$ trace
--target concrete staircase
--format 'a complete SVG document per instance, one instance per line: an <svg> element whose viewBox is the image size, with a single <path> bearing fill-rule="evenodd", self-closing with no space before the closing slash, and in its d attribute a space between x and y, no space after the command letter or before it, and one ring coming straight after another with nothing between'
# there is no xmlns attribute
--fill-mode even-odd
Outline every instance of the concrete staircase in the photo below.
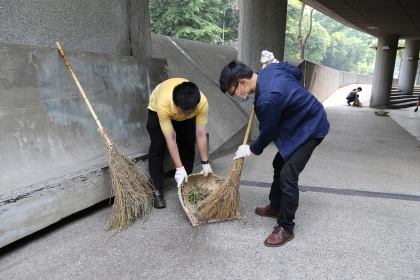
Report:
<svg viewBox="0 0 420 280"><path fill-rule="evenodd" d="M416 86L413 90L413 94L402 92L396 87L393 87L391 91L390 102L389 109L397 109L411 107L416 106L419 97L420 91L420 86Z"/></svg>

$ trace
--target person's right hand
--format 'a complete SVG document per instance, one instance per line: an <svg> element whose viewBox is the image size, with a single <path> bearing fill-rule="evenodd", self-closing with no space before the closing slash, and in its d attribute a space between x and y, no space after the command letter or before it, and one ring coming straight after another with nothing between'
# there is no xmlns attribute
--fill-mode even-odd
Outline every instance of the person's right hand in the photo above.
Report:
<svg viewBox="0 0 420 280"><path fill-rule="evenodd" d="M182 167L176 168L175 179L177 183L177 187L179 188L183 181L188 182L188 176L186 171L183 165Z"/></svg>
<svg viewBox="0 0 420 280"><path fill-rule="evenodd" d="M240 145L238 148L238 149L235 154L235 157L232 159L235 160L241 158L243 158L251 155L253 153L250 150L250 146L248 145Z"/></svg>

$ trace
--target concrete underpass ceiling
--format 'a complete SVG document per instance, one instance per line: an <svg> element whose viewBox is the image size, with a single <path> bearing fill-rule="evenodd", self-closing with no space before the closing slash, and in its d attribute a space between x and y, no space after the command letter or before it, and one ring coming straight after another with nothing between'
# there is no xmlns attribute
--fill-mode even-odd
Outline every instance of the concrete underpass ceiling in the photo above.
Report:
<svg viewBox="0 0 420 280"><path fill-rule="evenodd" d="M401 39L408 39L415 40L420 39L420 0L302 0L300 1L312 7L326 15L343 24L355 29L371 35L375 37L394 35L399 35Z"/></svg>

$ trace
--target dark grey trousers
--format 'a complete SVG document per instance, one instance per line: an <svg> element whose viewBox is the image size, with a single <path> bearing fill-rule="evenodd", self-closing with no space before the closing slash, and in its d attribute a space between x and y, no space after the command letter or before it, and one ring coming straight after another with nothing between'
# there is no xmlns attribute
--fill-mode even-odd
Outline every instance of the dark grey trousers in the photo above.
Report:
<svg viewBox="0 0 420 280"><path fill-rule="evenodd" d="M281 211L281 214L277 221L279 225L289 232L293 232L295 223L293 221L295 218L295 214L297 210L299 201L299 192L298 183L299 175L303 170L310 158L315 148L322 142L323 138L311 138L298 148L288 160L285 162L278 151L273 161L274 174L269 196L270 204L273 210L277 212Z"/></svg>

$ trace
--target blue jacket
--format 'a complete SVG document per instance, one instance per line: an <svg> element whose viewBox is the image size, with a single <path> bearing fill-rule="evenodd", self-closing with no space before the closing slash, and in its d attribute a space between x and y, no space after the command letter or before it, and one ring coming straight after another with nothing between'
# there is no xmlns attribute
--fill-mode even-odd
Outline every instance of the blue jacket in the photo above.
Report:
<svg viewBox="0 0 420 280"><path fill-rule="evenodd" d="M296 67L285 62L273 63L264 68L258 75L254 102L256 115L260 123L259 128L260 133L256 141L250 145L250 149L254 154L258 155L262 153L265 147L273 141L285 161L303 144L310 138L324 138L329 132L329 124L326 113L322 104L305 88L301 85L299 81L302 77L302 72Z"/></svg>

